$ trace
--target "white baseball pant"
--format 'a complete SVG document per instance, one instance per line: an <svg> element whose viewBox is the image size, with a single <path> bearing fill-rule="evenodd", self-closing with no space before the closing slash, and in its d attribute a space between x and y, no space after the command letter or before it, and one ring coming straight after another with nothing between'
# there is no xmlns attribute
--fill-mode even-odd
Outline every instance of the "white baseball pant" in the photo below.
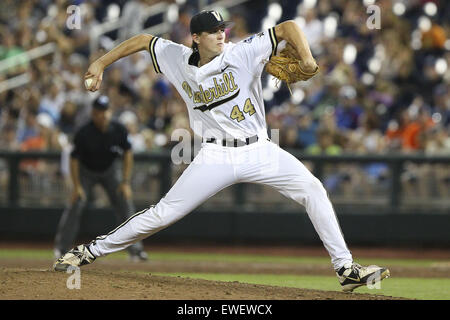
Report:
<svg viewBox="0 0 450 320"><path fill-rule="evenodd" d="M137 213L107 235L99 237L89 245L91 253L98 257L122 250L135 243L167 227L182 218L208 199L223 189L235 183L257 183L270 186L277 190L285 196L292 199L305 207L308 215L314 227L330 256L334 269L338 269L348 262L353 262L352 256L346 245L331 203L322 184L298 159L275 144L267 140L261 140L252 144L239 147L224 147L211 143L203 143L201 149L198 154L169 191L156 205Z"/></svg>

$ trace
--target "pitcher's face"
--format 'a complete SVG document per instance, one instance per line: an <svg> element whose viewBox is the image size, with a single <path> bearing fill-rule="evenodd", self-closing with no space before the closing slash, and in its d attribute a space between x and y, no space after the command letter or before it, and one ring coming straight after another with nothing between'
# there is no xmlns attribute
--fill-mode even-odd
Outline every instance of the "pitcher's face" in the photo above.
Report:
<svg viewBox="0 0 450 320"><path fill-rule="evenodd" d="M225 31L224 27L220 27L208 32L202 32L199 34L194 34L193 37L194 40L202 51L206 51L212 55L218 55L222 53L224 49L225 39L226 38Z"/></svg>

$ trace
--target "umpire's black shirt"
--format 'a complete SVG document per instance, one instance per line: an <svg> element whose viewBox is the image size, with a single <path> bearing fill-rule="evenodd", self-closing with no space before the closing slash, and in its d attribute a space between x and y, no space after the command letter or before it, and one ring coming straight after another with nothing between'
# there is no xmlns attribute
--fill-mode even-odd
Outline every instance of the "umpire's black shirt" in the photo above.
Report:
<svg viewBox="0 0 450 320"><path fill-rule="evenodd" d="M74 147L70 157L78 159L83 166L92 171L101 172L107 170L112 164L116 157L123 155L124 151L131 149L131 145L128 139L128 133L126 128L118 122L111 120L105 132L100 131L94 124L92 120L81 127L76 133L74 137Z"/></svg>

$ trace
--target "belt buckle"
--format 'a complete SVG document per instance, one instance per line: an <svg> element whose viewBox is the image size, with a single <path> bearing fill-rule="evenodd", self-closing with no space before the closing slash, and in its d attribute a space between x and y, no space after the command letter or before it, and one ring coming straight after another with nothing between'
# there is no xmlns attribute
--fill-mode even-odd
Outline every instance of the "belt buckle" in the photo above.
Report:
<svg viewBox="0 0 450 320"><path fill-rule="evenodd" d="M225 147L238 147L238 144L239 140L237 139L223 139L222 142L222 146Z"/></svg>

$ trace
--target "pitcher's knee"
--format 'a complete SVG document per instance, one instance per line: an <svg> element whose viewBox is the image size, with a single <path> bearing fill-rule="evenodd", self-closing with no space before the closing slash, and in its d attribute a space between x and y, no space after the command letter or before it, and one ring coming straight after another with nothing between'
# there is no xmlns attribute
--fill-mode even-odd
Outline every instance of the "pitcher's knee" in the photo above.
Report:
<svg viewBox="0 0 450 320"><path fill-rule="evenodd" d="M145 233L152 234L167 227L178 220L185 215L184 210L177 210L176 208L166 204L158 203L157 205L150 208L144 212L143 220L141 221L141 225L138 227L140 232Z"/></svg>

